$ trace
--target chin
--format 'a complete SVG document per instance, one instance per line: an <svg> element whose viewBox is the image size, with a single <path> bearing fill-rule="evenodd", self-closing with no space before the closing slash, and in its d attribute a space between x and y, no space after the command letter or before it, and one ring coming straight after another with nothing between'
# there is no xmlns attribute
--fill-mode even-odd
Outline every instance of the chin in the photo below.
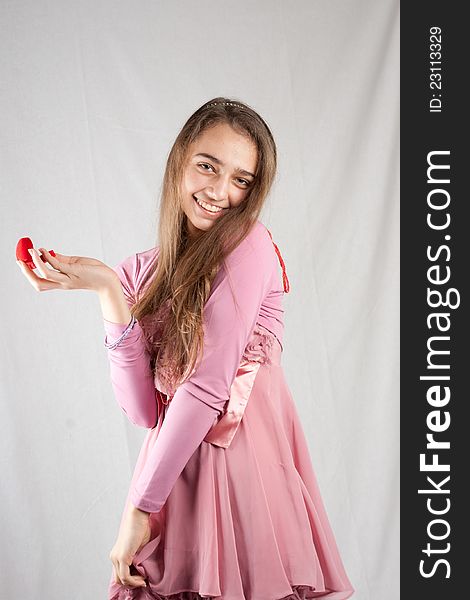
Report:
<svg viewBox="0 0 470 600"><path fill-rule="evenodd" d="M212 224L201 220L191 220L187 217L186 222L186 228L190 236L197 236L207 231L211 228Z"/></svg>
<svg viewBox="0 0 470 600"><path fill-rule="evenodd" d="M193 222L193 227L194 227L199 230L204 231L206 231L213 227L213 222L202 221L195 224Z"/></svg>

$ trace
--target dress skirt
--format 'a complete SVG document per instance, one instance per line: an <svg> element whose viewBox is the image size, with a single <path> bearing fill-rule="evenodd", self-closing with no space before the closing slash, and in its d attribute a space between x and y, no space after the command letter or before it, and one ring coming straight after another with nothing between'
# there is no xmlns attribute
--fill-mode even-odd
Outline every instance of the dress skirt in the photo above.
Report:
<svg viewBox="0 0 470 600"><path fill-rule="evenodd" d="M129 572L145 577L147 588L131 587L116 583L112 573L108 591L108 600L303 600L320 597L330 600L345 600L353 595L354 590L345 571L320 493L302 426L281 365L282 348L276 337L261 325L257 325L243 356L244 371L240 370L231 389L239 383L237 405L230 399L231 409L213 427L187 463L160 512L150 513L151 539L135 555ZM131 483L139 476L151 448L156 441L162 422L160 418L157 426L149 430L139 453ZM129 491L122 519L129 502Z"/></svg>

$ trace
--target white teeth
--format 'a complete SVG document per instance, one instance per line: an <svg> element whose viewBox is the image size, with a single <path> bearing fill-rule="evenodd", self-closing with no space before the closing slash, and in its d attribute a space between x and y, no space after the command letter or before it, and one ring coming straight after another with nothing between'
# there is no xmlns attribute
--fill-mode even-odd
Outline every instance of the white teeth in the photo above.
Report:
<svg viewBox="0 0 470 600"><path fill-rule="evenodd" d="M197 197L193 196L195 200L196 200L198 204L207 210L214 213L219 212L222 210L222 207L215 207L206 203L203 201L198 199Z"/></svg>

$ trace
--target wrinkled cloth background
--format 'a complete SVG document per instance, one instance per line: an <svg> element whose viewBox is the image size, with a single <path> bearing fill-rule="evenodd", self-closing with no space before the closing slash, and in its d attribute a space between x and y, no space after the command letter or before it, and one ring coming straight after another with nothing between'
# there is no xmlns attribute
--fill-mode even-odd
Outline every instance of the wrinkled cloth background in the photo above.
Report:
<svg viewBox="0 0 470 600"><path fill-rule="evenodd" d="M114 400L108 374L100 307L96 294L85 291L34 291L14 262L15 243L21 236L61 253L96 257L112 266L130 254L155 246L157 205L166 158L179 129L197 107L217 95L230 95L255 107L270 125L279 149L279 173L261 219L271 231L285 261L292 291L285 296L286 323L283 365L306 432L315 469L344 563L356 591L355 600L396 600L399 596L399 178L399 3L395 0L248 1L226 2L87 0L22 0L1 2L1 135L0 139L2 312L1 377L1 552L2 596L9 598L86 600L105 597L111 566L109 552L114 544L133 466L145 432L128 423Z"/></svg>

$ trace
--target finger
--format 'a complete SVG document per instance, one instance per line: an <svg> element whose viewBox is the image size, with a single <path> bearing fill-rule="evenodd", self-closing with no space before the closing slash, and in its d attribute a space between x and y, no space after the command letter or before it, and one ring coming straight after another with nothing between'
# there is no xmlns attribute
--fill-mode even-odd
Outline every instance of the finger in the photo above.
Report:
<svg viewBox="0 0 470 600"><path fill-rule="evenodd" d="M114 582L118 584L122 584L122 583L117 573L116 567L113 561L113 576Z"/></svg>
<svg viewBox="0 0 470 600"><path fill-rule="evenodd" d="M29 251L31 255L33 262L37 269L44 279L52 281L58 283L63 283L69 280L69 279L66 275L53 270L48 268L45 264L39 257L37 250L32 247Z"/></svg>
<svg viewBox="0 0 470 600"><path fill-rule="evenodd" d="M44 253L44 257L53 265L54 258L59 261L61 265L73 265L77 263L88 265L93 265L100 264L100 261L91 257L77 256L70 256L55 252L55 257L51 255L47 249L40 247L39 250ZM65 272L63 268L60 269Z"/></svg>
<svg viewBox="0 0 470 600"><path fill-rule="evenodd" d="M42 276L43 277L47 279L47 273L46 268L44 264L39 258L38 252L35 248L31 248L27 250L30 254L33 262L37 270Z"/></svg>
<svg viewBox="0 0 470 600"><path fill-rule="evenodd" d="M67 275L70 273L69 263L62 261L58 257L62 256L62 255L55 253L57 255L55 257L49 252L44 248L39 248L46 262L44 262L41 260L38 262L42 263L43 268L47 268L44 265L48 263L57 271L48 270L49 273L55 273L59 272L67 276L62 278L64 281L68 279Z"/></svg>
<svg viewBox="0 0 470 600"><path fill-rule="evenodd" d="M121 560L118 564L118 571L119 577L123 584L125 585L137 587L143 587L146 585L143 576L132 576L130 573L130 565Z"/></svg>
<svg viewBox="0 0 470 600"><path fill-rule="evenodd" d="M59 284L37 276L23 261L16 261L25 276L34 288L38 291L53 289L58 289L62 286Z"/></svg>
<svg viewBox="0 0 470 600"><path fill-rule="evenodd" d="M76 261L76 257L69 256L65 255L55 252L55 257L46 249L42 247L39 247L39 252L40 250L44 257L54 268L58 268L53 264L57 265L61 265L61 270L64 272L63 266L72 264Z"/></svg>

